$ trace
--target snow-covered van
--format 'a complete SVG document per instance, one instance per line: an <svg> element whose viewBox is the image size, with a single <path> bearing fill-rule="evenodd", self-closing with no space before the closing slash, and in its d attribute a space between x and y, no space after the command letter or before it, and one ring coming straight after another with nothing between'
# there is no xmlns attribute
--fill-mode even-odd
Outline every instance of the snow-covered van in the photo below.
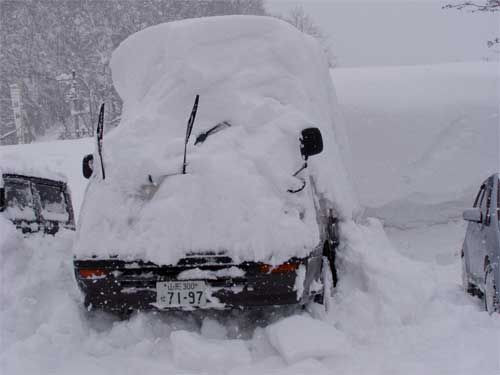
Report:
<svg viewBox="0 0 500 375"><path fill-rule="evenodd" d="M75 223L71 195L64 177L59 175L54 176L36 172L13 168L2 168L0 172L0 214L13 223L20 230L24 233L38 233L55 234L61 229L75 230Z"/></svg>
<svg viewBox="0 0 500 375"><path fill-rule="evenodd" d="M274 17L228 16L194 19L157 25L138 32L123 42L113 54L111 64L114 84L124 103L120 125L105 135L97 152L84 158L84 172L90 178L81 210L74 249L75 275L88 307L120 313L146 309L242 308L268 305L305 304L311 301L323 301L323 296L336 282L335 253L339 245L338 229L343 220L351 218L357 207L344 166L348 151L325 56L317 41Z"/></svg>

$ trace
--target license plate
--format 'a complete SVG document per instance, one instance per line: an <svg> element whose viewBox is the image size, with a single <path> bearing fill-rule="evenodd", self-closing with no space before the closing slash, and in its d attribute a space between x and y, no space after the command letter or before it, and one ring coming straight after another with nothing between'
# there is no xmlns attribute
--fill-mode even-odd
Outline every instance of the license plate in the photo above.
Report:
<svg viewBox="0 0 500 375"><path fill-rule="evenodd" d="M181 307L202 306L206 304L206 296L205 294L206 286L204 281L199 281L188 280L184 281L157 282L156 286L157 294L157 304L161 307Z"/></svg>

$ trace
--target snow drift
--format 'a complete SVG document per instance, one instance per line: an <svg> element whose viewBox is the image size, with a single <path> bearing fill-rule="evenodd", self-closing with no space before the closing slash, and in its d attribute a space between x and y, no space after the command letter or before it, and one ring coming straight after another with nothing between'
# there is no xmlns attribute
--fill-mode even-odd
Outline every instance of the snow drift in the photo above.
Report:
<svg viewBox="0 0 500 375"><path fill-rule="evenodd" d="M357 207L342 160L349 157L345 134L337 115L337 106L325 56L317 42L286 23L273 18L246 16L231 16L187 20L154 26L132 35L114 52L111 63L114 83L124 102L122 121L104 140L104 160L107 176L103 182L97 170L86 192L75 249L77 257L118 255L127 259L142 258L161 264L171 264L190 251L225 251L237 261L250 260L283 261L293 256L305 256L319 243L319 236L310 189L293 196L286 190L297 185L297 180L291 176L302 164L299 148L299 137L302 129L313 126L321 129L325 146L323 153L311 159L308 173L314 173L319 191L336 204L338 214L349 219ZM164 179L153 197L145 197L143 189L148 183L148 175L159 176L178 173L181 166L187 120L196 94L200 94L200 104L192 138L188 146L188 174L170 176ZM201 144L193 145L196 135L224 121L232 125L209 137Z"/></svg>
<svg viewBox="0 0 500 375"><path fill-rule="evenodd" d="M332 71L332 76L346 121L353 158L353 176L362 204L371 208L366 213L385 219L385 224L399 226L413 226L428 222L445 223L451 219L460 220L462 211L471 205L481 183L500 168L500 135L499 130L500 108L500 69L498 63L471 62L419 66L336 69Z"/></svg>

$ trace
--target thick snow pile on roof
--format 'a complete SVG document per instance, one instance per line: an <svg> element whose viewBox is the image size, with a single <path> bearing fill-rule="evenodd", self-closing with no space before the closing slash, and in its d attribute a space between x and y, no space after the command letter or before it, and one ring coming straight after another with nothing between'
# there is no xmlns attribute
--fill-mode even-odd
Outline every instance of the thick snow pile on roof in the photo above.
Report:
<svg viewBox="0 0 500 375"><path fill-rule="evenodd" d="M187 20L154 26L132 35L114 52L111 63L114 83L124 102L122 121L119 127L104 137L104 157L107 179L102 181L98 170L89 185L80 221L80 234L75 247L76 254L81 257L97 254L103 256L117 254L123 257L141 257L163 264L174 262L188 251L225 250L236 260L284 261L292 256L305 256L318 244L319 235L309 186L299 194L290 194L286 190L301 184L292 174L303 164L298 147L301 129L313 126L321 128L325 146L323 153L310 159L310 167L303 175L314 172L319 190L334 203L342 217L351 218L356 205L342 160L348 153L347 141L337 114L335 95L324 54L317 42L284 22L269 17L231 16ZM181 168L186 125L196 93L200 95L199 109L188 149L188 174L167 177L151 199L146 198L143 189L148 183L148 175L157 176L179 172ZM208 137L202 144L193 145L196 135L225 120L232 126Z"/></svg>
<svg viewBox="0 0 500 375"><path fill-rule="evenodd" d="M26 160L20 155L15 153L9 154L1 152L0 155L0 186L3 186L2 174L16 174L43 178L66 182L68 181L65 175L41 163L34 165L32 160Z"/></svg>

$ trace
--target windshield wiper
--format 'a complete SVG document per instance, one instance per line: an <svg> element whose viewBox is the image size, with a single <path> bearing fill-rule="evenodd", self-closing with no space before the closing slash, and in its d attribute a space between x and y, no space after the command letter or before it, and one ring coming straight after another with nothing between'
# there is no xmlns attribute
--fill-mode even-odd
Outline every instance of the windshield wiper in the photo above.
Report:
<svg viewBox="0 0 500 375"><path fill-rule="evenodd" d="M213 127L206 131L198 135L196 139L194 144L203 143L209 135L215 134L216 133L226 128L231 127L230 123L226 121L222 121L224 122L219 123Z"/></svg>

